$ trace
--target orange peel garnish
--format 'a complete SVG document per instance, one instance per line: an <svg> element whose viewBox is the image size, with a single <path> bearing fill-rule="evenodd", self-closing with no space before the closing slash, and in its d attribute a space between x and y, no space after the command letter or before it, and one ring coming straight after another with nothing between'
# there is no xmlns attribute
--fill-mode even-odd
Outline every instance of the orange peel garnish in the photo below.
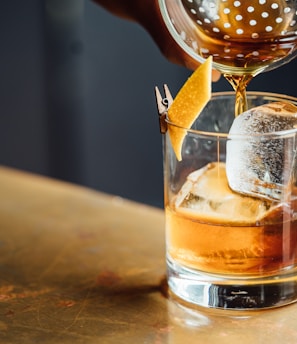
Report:
<svg viewBox="0 0 297 344"><path fill-rule="evenodd" d="M185 83L178 93L168 110L168 120L177 126L169 125L168 130L172 146L178 161L182 161L182 156L181 152L184 139L187 133L186 129L190 129L193 124L198 117L205 106L211 98L212 68L212 56L209 56L204 63L197 68Z"/></svg>

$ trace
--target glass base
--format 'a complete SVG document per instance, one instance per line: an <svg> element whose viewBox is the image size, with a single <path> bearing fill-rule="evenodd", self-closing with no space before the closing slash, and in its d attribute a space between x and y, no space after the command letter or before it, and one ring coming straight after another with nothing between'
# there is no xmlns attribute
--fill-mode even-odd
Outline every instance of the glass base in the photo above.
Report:
<svg viewBox="0 0 297 344"><path fill-rule="evenodd" d="M287 274L275 277L260 278L238 279L226 278L225 276L207 275L201 273L195 270L186 268L174 262L169 257L167 260L167 275L169 288L175 295L188 303L204 307L211 308L238 310L255 310L271 308L283 306L297 301L297 272L295 269L293 274Z"/></svg>

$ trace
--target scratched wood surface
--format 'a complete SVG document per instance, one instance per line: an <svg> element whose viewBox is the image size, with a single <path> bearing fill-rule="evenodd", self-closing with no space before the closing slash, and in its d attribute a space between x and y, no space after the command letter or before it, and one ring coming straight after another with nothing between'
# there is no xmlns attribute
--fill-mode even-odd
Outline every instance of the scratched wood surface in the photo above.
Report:
<svg viewBox="0 0 297 344"><path fill-rule="evenodd" d="M102 344L117 343L222 343L235 344L266 343L297 343L297 304L271 311L252 313L232 313L192 310L169 299L166 295L164 252L164 221L162 211L83 188L4 168L0 169L0 343L98 343Z"/></svg>

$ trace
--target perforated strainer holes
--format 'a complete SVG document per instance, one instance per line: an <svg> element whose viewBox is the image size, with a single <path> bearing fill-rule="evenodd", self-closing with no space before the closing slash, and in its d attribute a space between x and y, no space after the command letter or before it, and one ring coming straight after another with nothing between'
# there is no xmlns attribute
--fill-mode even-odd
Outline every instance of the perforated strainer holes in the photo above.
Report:
<svg viewBox="0 0 297 344"><path fill-rule="evenodd" d="M176 18L172 18L172 22L183 41L196 52L204 57L206 57L211 54L216 62L244 67L251 65L268 63L282 59L293 52L295 48L297 32L297 27L296 23L297 17L296 10L297 4L297 0L258 0L254 1L238 0L181 0L182 5L187 13L187 18L183 17L182 11L174 14ZM197 29L196 31L187 23L186 25L187 20L193 22Z"/></svg>
<svg viewBox="0 0 297 344"><path fill-rule="evenodd" d="M216 0L211 1L207 0L182 0L184 6L192 18L203 31L210 33L221 33L225 39L236 38L236 36L243 36L250 39L259 39L275 30L273 34L282 36L289 35L296 35L296 1L275 0L274 2L263 0L253 1L252 3L245 0Z"/></svg>

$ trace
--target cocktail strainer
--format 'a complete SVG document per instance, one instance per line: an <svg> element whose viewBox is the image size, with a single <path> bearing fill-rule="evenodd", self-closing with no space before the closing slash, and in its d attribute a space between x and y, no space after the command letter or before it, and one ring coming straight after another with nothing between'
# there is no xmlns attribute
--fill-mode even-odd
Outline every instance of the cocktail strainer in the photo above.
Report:
<svg viewBox="0 0 297 344"><path fill-rule="evenodd" d="M264 70L272 69L295 58L297 42L297 0L256 0L252 1L238 0L159 0L161 11L167 27L178 44L192 57L201 62L209 55L213 55L214 65L221 72L233 75L247 73L255 75Z"/></svg>

